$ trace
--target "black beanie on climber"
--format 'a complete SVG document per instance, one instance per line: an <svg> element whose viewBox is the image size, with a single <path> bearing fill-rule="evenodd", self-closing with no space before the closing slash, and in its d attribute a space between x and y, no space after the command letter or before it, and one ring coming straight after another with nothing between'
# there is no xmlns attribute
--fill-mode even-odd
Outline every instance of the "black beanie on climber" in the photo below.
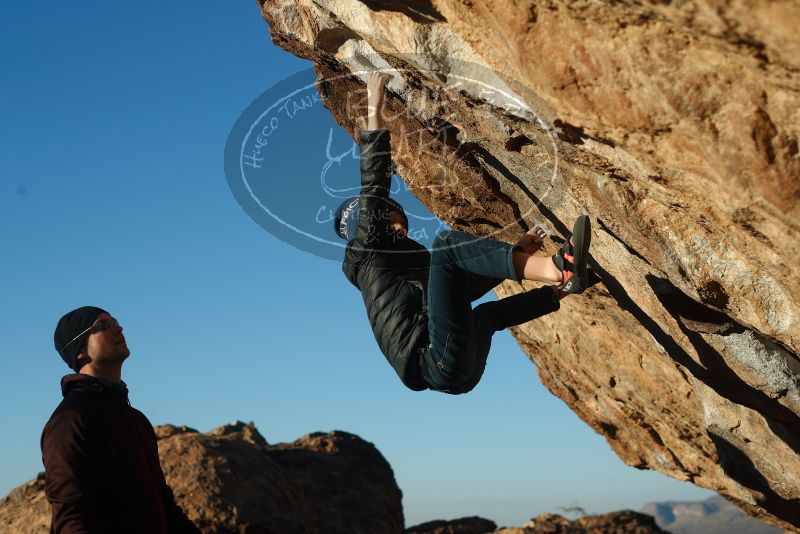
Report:
<svg viewBox="0 0 800 534"><path fill-rule="evenodd" d="M349 241L355 237L357 230L360 211L360 206L359 197L351 197L340 204L336 211L334 218L334 230L337 235L344 240ZM407 230L409 228L408 218L401 204L391 198L385 198L380 200L386 203L386 210L387 214L394 211L400 212Z"/></svg>

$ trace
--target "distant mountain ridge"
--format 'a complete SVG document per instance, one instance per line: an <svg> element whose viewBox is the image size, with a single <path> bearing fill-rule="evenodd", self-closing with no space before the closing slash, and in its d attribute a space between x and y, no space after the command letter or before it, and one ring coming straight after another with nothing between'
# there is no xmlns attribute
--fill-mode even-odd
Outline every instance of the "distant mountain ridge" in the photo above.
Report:
<svg viewBox="0 0 800 534"><path fill-rule="evenodd" d="M769 525L747 515L735 505L722 497L715 496L699 502L682 502L672 501L649 503L642 508L641 512L655 517L658 526L674 534L782 534L783 529Z"/></svg>

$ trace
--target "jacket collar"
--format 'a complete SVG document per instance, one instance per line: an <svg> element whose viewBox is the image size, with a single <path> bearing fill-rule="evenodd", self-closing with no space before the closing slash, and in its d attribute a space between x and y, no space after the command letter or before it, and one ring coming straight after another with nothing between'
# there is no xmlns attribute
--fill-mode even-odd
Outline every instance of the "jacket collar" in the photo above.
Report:
<svg viewBox="0 0 800 534"><path fill-rule="evenodd" d="M61 380L62 395L66 397L68 393L72 391L114 397L123 400L126 404L130 404L128 400L128 389L126 384L122 381L118 384L105 379L83 374L76 373L64 376Z"/></svg>

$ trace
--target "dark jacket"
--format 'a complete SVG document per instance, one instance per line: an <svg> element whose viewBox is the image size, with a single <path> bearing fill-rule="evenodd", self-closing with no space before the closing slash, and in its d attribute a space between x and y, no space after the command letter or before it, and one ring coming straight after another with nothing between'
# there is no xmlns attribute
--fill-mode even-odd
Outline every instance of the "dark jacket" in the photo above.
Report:
<svg viewBox="0 0 800 534"><path fill-rule="evenodd" d="M405 385L413 390L427 389L428 385L422 378L419 364L420 350L428 345L428 316L426 306L430 253L424 246L413 240L388 231L388 214L392 209L383 201L389 197L392 170L389 131L385 129L365 131L359 135L361 181L359 222L356 237L347 243L343 264L343 272L350 282L361 291L370 323L376 340L383 354Z"/></svg>
<svg viewBox="0 0 800 534"><path fill-rule="evenodd" d="M74 374L63 377L61 385L64 398L52 415L42 433L41 444L45 474L45 494L52 507L51 533L194 533L199 532L176 504L171 490L166 483L159 461L156 436L153 427L143 414L130 406L126 387L85 375Z"/></svg>

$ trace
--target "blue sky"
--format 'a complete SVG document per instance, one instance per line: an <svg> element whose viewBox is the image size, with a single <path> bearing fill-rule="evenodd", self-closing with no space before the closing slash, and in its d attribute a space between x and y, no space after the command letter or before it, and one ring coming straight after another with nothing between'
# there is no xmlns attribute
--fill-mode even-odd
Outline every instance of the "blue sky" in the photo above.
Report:
<svg viewBox="0 0 800 534"><path fill-rule="evenodd" d="M4 437L0 450L0 495L31 478L42 468L39 450L40 430L60 399L59 380L68 370L52 347L52 329L62 313L87 303L109 309L123 323L132 353L123 370L133 403L156 424L185 424L203 431L236 419L254 421L269 442L290 441L310 432L343 429L375 443L391 464L403 493L407 523L477 514L508 525L575 503L592 512L639 507L647 501L704 499L712 493L652 472L641 472L624 465L597 434L539 384L535 369L507 332L496 334L485 377L474 391L462 397L406 390L378 352L358 293L343 277L339 264L302 251L268 234L243 211L230 192L223 170L223 148L237 117L261 92L310 65L273 46L254 2L177 2L8 4L0 21L0 112L0 245L4 252L0 272L5 385L0 392ZM302 170L290 179L305 180Z"/></svg>

